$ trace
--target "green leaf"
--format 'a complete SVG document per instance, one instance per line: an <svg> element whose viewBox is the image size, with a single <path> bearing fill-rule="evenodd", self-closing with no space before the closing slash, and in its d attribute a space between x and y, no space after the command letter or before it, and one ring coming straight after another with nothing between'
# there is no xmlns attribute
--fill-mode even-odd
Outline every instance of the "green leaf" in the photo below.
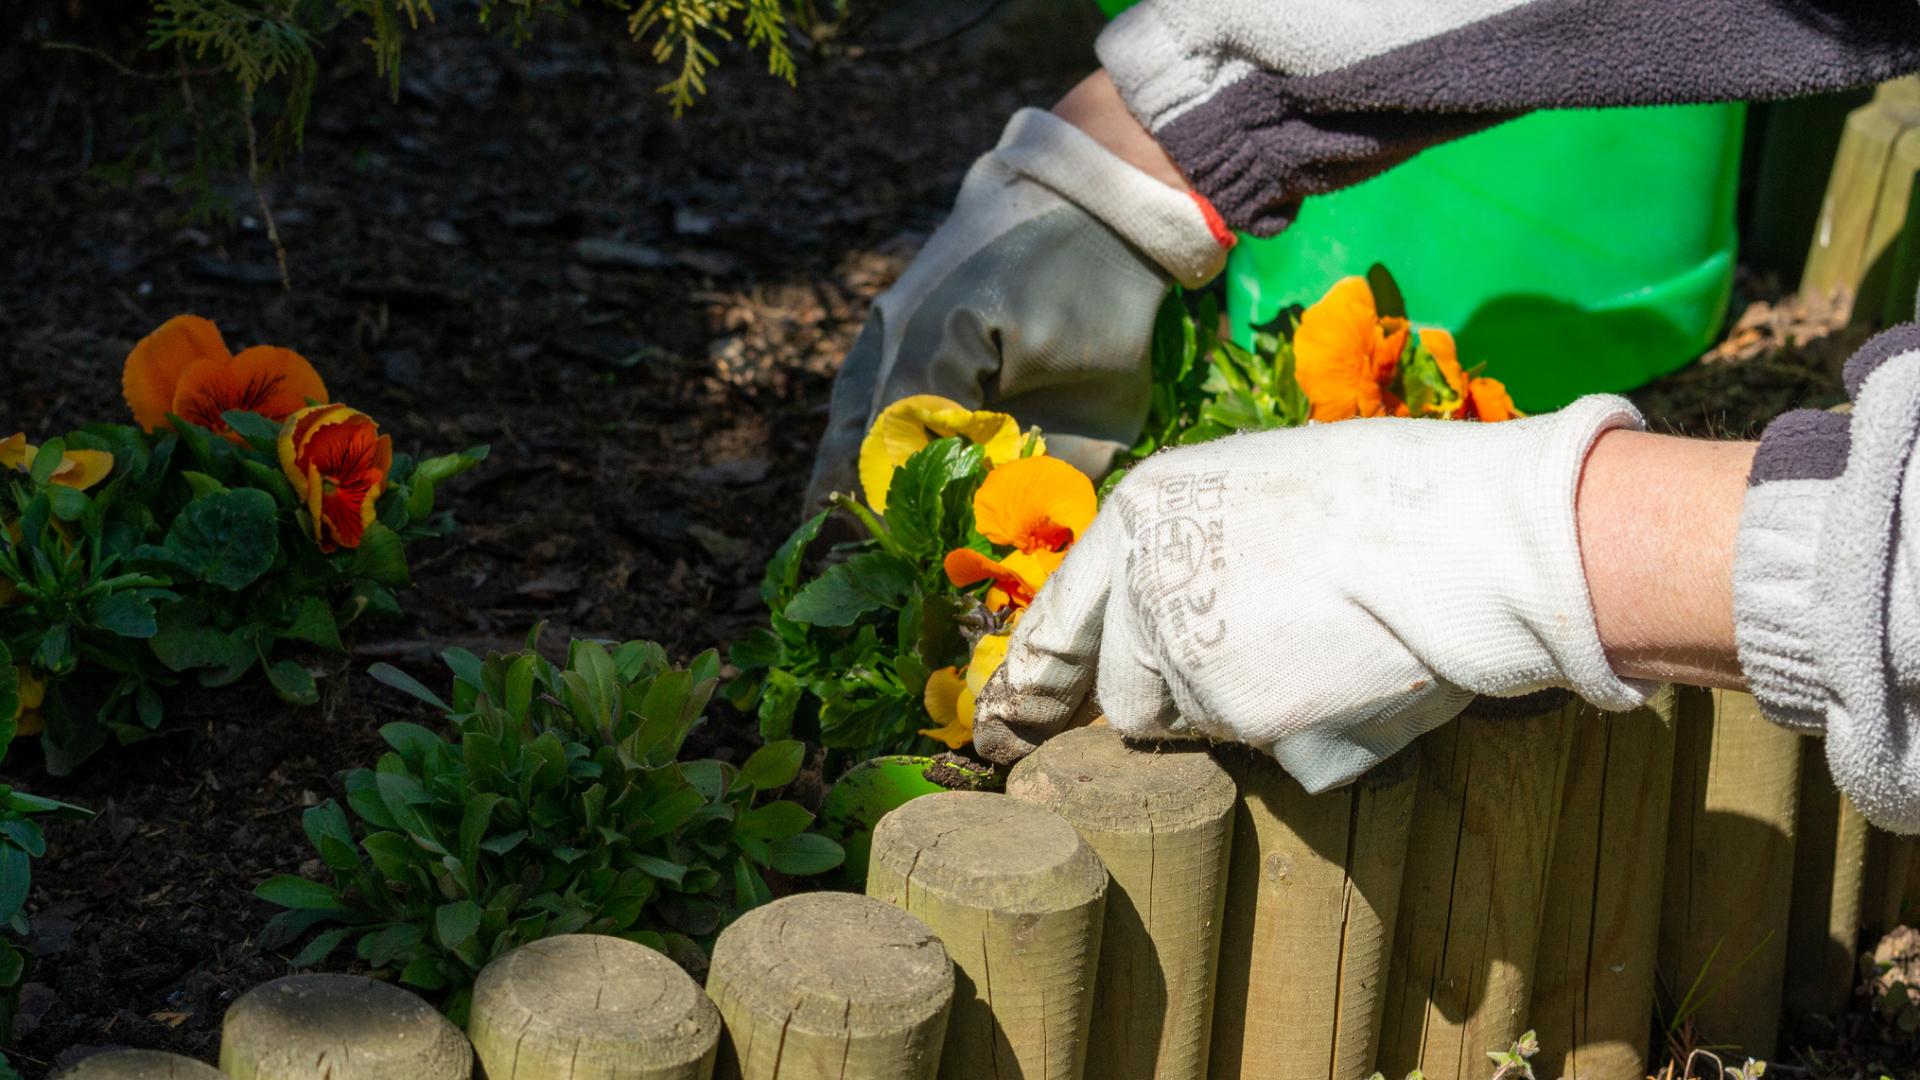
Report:
<svg viewBox="0 0 1920 1080"><path fill-rule="evenodd" d="M224 669L236 664L247 655L246 647L230 635L208 626L181 624L163 626L150 641L150 647L157 659L170 670L178 672L194 669Z"/></svg>
<svg viewBox="0 0 1920 1080"><path fill-rule="evenodd" d="M653 877L668 881L677 886L683 881L687 868L683 865L670 860L647 855L635 854L629 859L634 867Z"/></svg>
<svg viewBox="0 0 1920 1080"><path fill-rule="evenodd" d="M785 618L804 624L829 627L851 626L863 615L874 610L899 604L918 576L912 563L884 552L865 552L832 567L819 577L800 589L783 613Z"/></svg>
<svg viewBox="0 0 1920 1080"><path fill-rule="evenodd" d="M230 428L259 449L272 450L277 446L280 430L280 425L255 412L236 410L229 410L222 413L222 418Z"/></svg>
<svg viewBox="0 0 1920 1080"><path fill-rule="evenodd" d="M734 862L735 907L740 910L750 909L771 902L773 894L759 871L748 860L740 859Z"/></svg>
<svg viewBox="0 0 1920 1080"><path fill-rule="evenodd" d="M76 521L85 516L92 505L92 501L87 494L77 489L61 485L50 485L45 490L52 515L59 520L69 522Z"/></svg>
<svg viewBox="0 0 1920 1080"><path fill-rule="evenodd" d="M928 563L943 555L947 549L946 492L951 485L964 483L980 472L985 461L983 448L955 436L933 441L915 453L893 474L887 495L885 520L901 550Z"/></svg>
<svg viewBox="0 0 1920 1080"><path fill-rule="evenodd" d="M792 598L806 549L818 535L831 511L823 511L805 522L788 537L769 562L764 572L761 587L761 595L770 610L781 610Z"/></svg>
<svg viewBox="0 0 1920 1080"><path fill-rule="evenodd" d="M311 673L303 666L292 660L283 660L272 663L267 669L269 682L282 700L294 705L311 705L318 702L317 686Z"/></svg>
<svg viewBox="0 0 1920 1080"><path fill-rule="evenodd" d="M164 544L165 561L215 586L234 591L250 586L270 568L279 551L274 499L263 491L245 488L195 499L184 508L171 525ZM146 548L141 551L148 554L156 549Z"/></svg>
<svg viewBox="0 0 1920 1080"><path fill-rule="evenodd" d="M345 651L333 611L323 596L308 595L300 599L292 619L277 632L280 637L307 642L336 652Z"/></svg>
<svg viewBox="0 0 1920 1080"><path fill-rule="evenodd" d="M779 842L803 833L813 821L813 815L797 803L778 801L744 812L735 824L736 833L771 842Z"/></svg>
<svg viewBox="0 0 1920 1080"><path fill-rule="evenodd" d="M823 873L840 865L844 859L844 852L840 845L820 834L804 833L773 844L771 862L773 868L785 874L800 876Z"/></svg>
<svg viewBox="0 0 1920 1080"><path fill-rule="evenodd" d="M483 913L479 905L470 900L460 900L439 906L435 913L434 924L435 936L444 949L456 950L471 940L479 928Z"/></svg>
<svg viewBox="0 0 1920 1080"><path fill-rule="evenodd" d="M227 493L228 487L215 478L200 471L186 470L180 474L187 484L195 499L214 496Z"/></svg>
<svg viewBox="0 0 1920 1080"><path fill-rule="evenodd" d="M769 743L756 750L741 767L738 783L756 790L771 790L792 782L805 760L805 745L799 741L790 739Z"/></svg>
<svg viewBox="0 0 1920 1080"><path fill-rule="evenodd" d="M0 925L7 922L20 912L28 893L31 880L31 861L27 851L9 842L0 841Z"/></svg>
<svg viewBox="0 0 1920 1080"><path fill-rule="evenodd" d="M295 968L316 966L325 960L335 949L360 928L352 925L328 930L317 935L289 962Z"/></svg>
<svg viewBox="0 0 1920 1080"><path fill-rule="evenodd" d="M294 875L283 874L268 879L255 888L254 893L260 898L287 908L306 910L336 909L344 906L331 887Z"/></svg>
<svg viewBox="0 0 1920 1080"><path fill-rule="evenodd" d="M65 453L65 441L57 437L40 446L28 474L35 485L47 485L51 477L63 461Z"/></svg>
<svg viewBox="0 0 1920 1080"><path fill-rule="evenodd" d="M150 639L158 633L155 610L151 602L141 595L131 592L109 592L96 597L89 607L89 619L96 627L124 638L135 639Z"/></svg>
<svg viewBox="0 0 1920 1080"><path fill-rule="evenodd" d="M381 585L396 588L405 587L411 582L402 537L391 529L377 522L366 529L352 560L352 573Z"/></svg>
<svg viewBox="0 0 1920 1080"><path fill-rule="evenodd" d="M433 956L421 956L408 963L402 970L399 977L402 983L427 990L439 990L448 985L444 967L439 957Z"/></svg>
<svg viewBox="0 0 1920 1080"><path fill-rule="evenodd" d="M769 671L762 689L757 714L760 737L768 742L787 739L792 733L792 721L801 698L803 688L800 682L787 672L778 669Z"/></svg>
<svg viewBox="0 0 1920 1080"><path fill-rule="evenodd" d="M452 712L452 708L412 676L389 664L382 662L369 667L368 674L378 681L426 703L443 712Z"/></svg>

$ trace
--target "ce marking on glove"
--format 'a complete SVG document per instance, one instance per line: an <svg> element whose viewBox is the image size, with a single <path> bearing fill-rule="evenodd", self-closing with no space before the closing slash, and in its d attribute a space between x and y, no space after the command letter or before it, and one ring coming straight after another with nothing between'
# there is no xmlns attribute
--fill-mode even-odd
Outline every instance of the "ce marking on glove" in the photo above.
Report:
<svg viewBox="0 0 1920 1080"><path fill-rule="evenodd" d="M1177 650L1181 665L1197 670L1205 666L1207 655L1223 645L1228 635L1224 620L1213 614L1219 596L1216 588L1202 584L1210 571L1217 573L1225 568L1225 532L1223 515L1226 499L1226 473L1222 470L1202 474L1168 477L1156 485L1155 519L1141 538L1139 548L1144 558L1143 601L1158 610L1159 619L1147 620L1164 624L1168 643Z"/></svg>

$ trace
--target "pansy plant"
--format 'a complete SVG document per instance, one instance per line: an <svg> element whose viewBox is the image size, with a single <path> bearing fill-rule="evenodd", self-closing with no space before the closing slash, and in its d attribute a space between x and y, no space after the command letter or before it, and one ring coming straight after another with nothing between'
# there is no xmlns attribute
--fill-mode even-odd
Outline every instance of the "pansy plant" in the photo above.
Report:
<svg viewBox="0 0 1920 1080"><path fill-rule="evenodd" d="M434 510L436 485L480 462L485 448L419 461L396 453L370 417L335 402L313 365L292 350L258 345L232 354L214 323L190 314L170 320L134 347L123 369L123 388L133 425L97 424L35 446L21 433L0 440L0 645L9 650L19 694L18 735L39 737L49 770L64 774L114 737L126 743L148 736L163 720L167 691L180 686L223 687L259 671L284 700L307 704L318 697L313 675L292 653L305 648L340 650L342 629L365 613L398 613L392 590L408 581L405 547L410 540L443 534L452 522Z"/></svg>

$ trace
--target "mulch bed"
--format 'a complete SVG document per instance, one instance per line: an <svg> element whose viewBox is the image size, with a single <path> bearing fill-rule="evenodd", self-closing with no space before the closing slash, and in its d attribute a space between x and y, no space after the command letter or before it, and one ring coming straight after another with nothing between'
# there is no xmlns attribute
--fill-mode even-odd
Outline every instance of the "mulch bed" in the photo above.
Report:
<svg viewBox="0 0 1920 1080"><path fill-rule="evenodd" d="M45 778L29 745L17 746L5 779L98 810L92 821L54 825L30 901L36 964L17 1029L16 1067L34 1078L101 1046L155 1047L211 1059L225 1005L287 964L255 941L272 908L249 894L263 877L317 867L298 824L302 809L337 793L336 775L379 754L378 725L430 716L361 673L374 660L392 661L437 686L440 647L514 648L536 621L551 620L550 643L576 635L655 638L681 659L759 623L758 570L793 525L835 369L868 307L943 214L965 168L1017 106L1052 101L1092 62L1083 41L1017 50L993 24L947 43L809 63L795 92L735 60L715 78L712 96L677 123L654 94L660 72L602 20L577 19L518 51L470 31L462 10L413 40L397 102L358 50L329 55L303 155L268 185L296 288L283 294L247 188L222 188L239 215L231 224L185 224L181 199L158 177L116 187L89 170L122 152L144 88L84 54L39 52L40 23L0 40L0 128L8 159L0 228L9 249L0 277L5 384L0 426L39 438L98 419L120 419L119 365L133 342L175 312L214 317L232 345L285 344L313 359L338 397L378 417L400 448L435 453L490 442L493 458L445 495L464 525L455 538L418 547L405 620L360 629L352 657L332 659L319 708L291 709L253 689L201 696L154 742L104 754L70 780ZM1837 362L1792 349L1729 357L1650 387L1641 400L1677 429L1744 432L1787 405L1838 400ZM704 739L713 754L738 754L748 727L719 707Z"/></svg>

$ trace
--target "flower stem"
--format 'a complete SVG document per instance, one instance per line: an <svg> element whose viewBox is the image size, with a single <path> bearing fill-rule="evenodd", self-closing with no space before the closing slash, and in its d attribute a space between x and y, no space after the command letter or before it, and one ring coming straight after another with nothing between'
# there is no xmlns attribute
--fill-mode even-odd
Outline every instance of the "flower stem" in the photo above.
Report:
<svg viewBox="0 0 1920 1080"><path fill-rule="evenodd" d="M830 496L830 503L835 507L846 510L859 520L873 538L887 551L892 554L905 557L905 553L899 548L889 529L882 520L869 509L854 498L846 494L836 492Z"/></svg>

